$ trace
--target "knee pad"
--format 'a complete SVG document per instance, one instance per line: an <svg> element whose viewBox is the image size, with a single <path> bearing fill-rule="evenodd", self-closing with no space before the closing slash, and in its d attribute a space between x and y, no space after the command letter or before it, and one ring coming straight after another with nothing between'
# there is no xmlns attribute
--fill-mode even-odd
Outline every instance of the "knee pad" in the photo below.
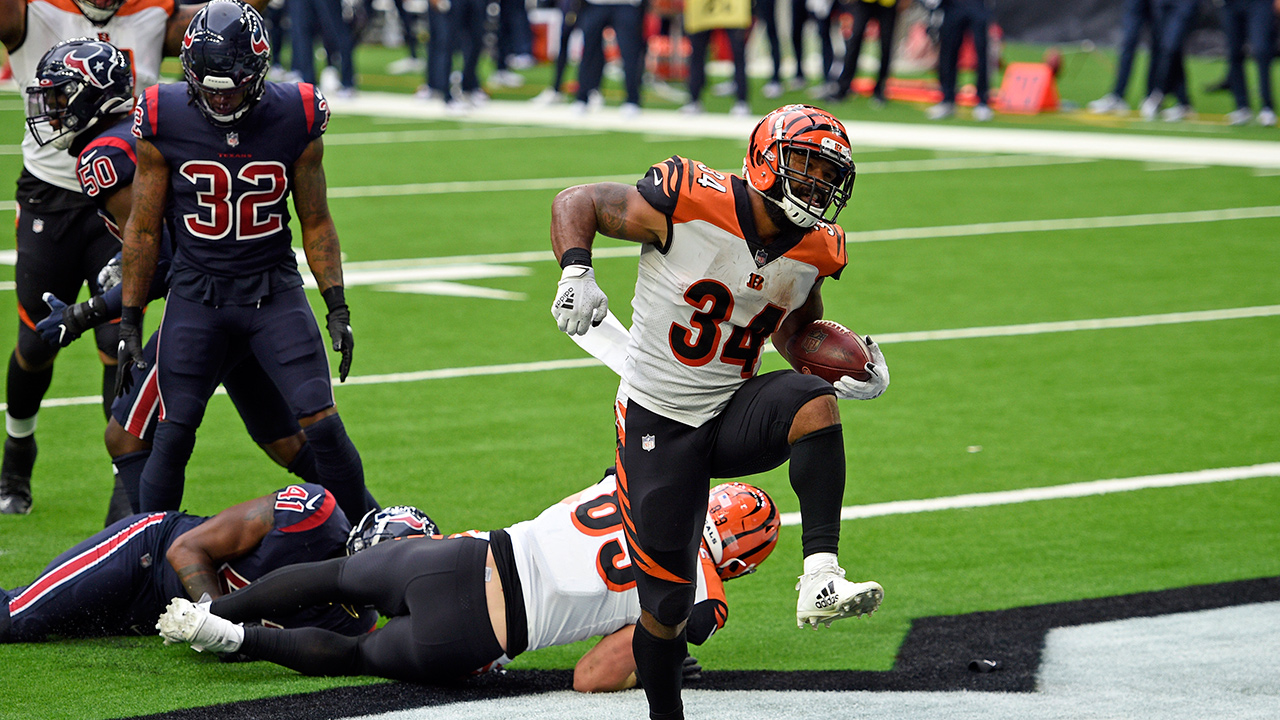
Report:
<svg viewBox="0 0 1280 720"><path fill-rule="evenodd" d="M20 322L18 334L17 348L22 357L29 366L38 367L50 362L56 357L58 350L47 343L37 332Z"/></svg>

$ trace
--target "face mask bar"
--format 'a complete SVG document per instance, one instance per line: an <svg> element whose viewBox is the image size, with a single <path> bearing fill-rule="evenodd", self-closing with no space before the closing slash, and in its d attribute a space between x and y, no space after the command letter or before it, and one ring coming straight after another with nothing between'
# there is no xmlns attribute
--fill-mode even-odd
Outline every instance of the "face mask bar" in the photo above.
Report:
<svg viewBox="0 0 1280 720"><path fill-rule="evenodd" d="M67 112L70 98L78 89L73 82L44 88L30 88L27 93L27 124L37 144L42 146L73 134L78 130L76 118Z"/></svg>
<svg viewBox="0 0 1280 720"><path fill-rule="evenodd" d="M840 176L833 182L822 179L818 172L816 160L821 158L839 169L841 165L823 154L822 150L808 143L792 142L782 148L778 173L785 181L783 186L784 194L790 201L813 216L825 222L834 222L850 198L855 175L851 166L840 171ZM803 158L803 163L797 163L796 158Z"/></svg>

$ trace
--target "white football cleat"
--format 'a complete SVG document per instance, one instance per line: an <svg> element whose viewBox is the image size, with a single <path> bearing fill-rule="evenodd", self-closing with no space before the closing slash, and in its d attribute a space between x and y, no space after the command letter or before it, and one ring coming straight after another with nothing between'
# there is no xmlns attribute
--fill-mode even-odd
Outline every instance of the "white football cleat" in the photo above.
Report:
<svg viewBox="0 0 1280 720"><path fill-rule="evenodd" d="M220 653L236 652L242 645L244 634L243 627L209 612L207 603L194 604L185 598L174 598L159 619L155 627L165 639L165 644L189 643L196 652L210 651Z"/></svg>
<svg viewBox="0 0 1280 720"><path fill-rule="evenodd" d="M797 607L797 627L804 627L806 623L816 628L820 622L829 627L834 620L871 614L878 608L883 598L883 588L876 582L853 583L844 579L845 571L837 565L831 564L820 567L812 572L800 576L796 588L799 592Z"/></svg>

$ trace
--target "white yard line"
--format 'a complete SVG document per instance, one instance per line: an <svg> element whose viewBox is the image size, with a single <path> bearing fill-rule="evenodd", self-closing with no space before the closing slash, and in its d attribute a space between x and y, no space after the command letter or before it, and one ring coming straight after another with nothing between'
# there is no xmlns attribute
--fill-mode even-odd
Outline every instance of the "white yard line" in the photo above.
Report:
<svg viewBox="0 0 1280 720"><path fill-rule="evenodd" d="M897 501L842 508L841 520L861 519L881 516L1007 505L1053 499L1076 498L1147 489L1231 481L1244 479L1280 476L1280 461L1257 465L1115 479L1099 480L1062 485L914 500ZM800 512L782 514L781 519L784 526L801 525Z"/></svg>
<svg viewBox="0 0 1280 720"><path fill-rule="evenodd" d="M482 141L537 138L576 137L594 133L575 130L547 128L497 127L477 127L471 128L343 133L326 133L323 139L325 147L338 146L435 142Z"/></svg>
<svg viewBox="0 0 1280 720"><path fill-rule="evenodd" d="M1090 330L1128 328L1183 323L1280 316L1280 305L1204 311L1070 321L912 332L876 334L877 342L885 344L942 340L987 338ZM593 357L581 358L481 366L449 368L373 375L352 376L342 385L335 383L335 387L390 384L482 376L529 373L595 367L603 364ZM47 398L41 403L44 408L99 404L101 396L82 396L63 398ZM776 352L771 346L765 346L765 352ZM0 402L0 410L7 409L7 405ZM219 387L217 393L225 392Z"/></svg>
<svg viewBox="0 0 1280 720"><path fill-rule="evenodd" d="M541 190L558 190L581 184L603 182L616 182L632 184L639 178L638 172L629 174L567 177L416 183L388 185L330 187L328 193L329 199L339 199L423 195L480 193ZM1039 156L984 155L964 158L942 158L896 161L865 162L858 165L859 174L877 174L1011 168L1092 162L1088 159Z"/></svg>

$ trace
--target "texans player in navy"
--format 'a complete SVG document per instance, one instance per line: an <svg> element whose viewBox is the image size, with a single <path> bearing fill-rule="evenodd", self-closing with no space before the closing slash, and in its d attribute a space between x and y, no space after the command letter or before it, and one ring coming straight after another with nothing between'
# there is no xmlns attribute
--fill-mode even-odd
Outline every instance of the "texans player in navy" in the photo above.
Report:
<svg viewBox="0 0 1280 720"><path fill-rule="evenodd" d="M86 637L149 633L172 597L216 598L243 587L274 570L293 563L323 560L344 555L351 525L332 495L319 485L298 484L234 506L208 518L176 511L131 515L60 554L31 584L6 591L0 588L0 642L42 642L51 636ZM374 628L378 614L370 609L331 604L311 607L297 613L269 614L255 620L278 627L318 627L348 636L364 635Z"/></svg>
<svg viewBox="0 0 1280 720"><path fill-rule="evenodd" d="M71 300L85 284L95 293L98 270L119 250L119 242L104 229L88 199L80 191L73 158L65 152L73 127L47 128L28 122L22 144L22 170L17 180L16 259L15 274L18 326L15 346L7 364L5 426L6 433L0 470L0 514L27 514L32 508L31 478L37 455L36 432L40 407L51 381L57 351L41 341L35 329L47 310L41 299L46 291ZM0 0L0 35L18 88L25 89L35 85L34 71L40 58L56 43L78 37L92 37L113 43L131 58L138 88L157 83L163 56L178 56L185 29L200 7L171 0ZM108 415L116 379L117 357L116 324L106 324L94 329L99 358L104 366L102 384L104 415ZM256 5L265 9L268 0L251 0Z"/></svg>
<svg viewBox="0 0 1280 720"><path fill-rule="evenodd" d="M115 235L131 213L136 139L132 133L133 85L130 58L109 43L82 38L55 45L41 60L36 72L37 86L27 92L43 106L35 116L41 124L79 127L68 151L77 157L77 175L84 195L93 201L109 230ZM150 451L159 409L154 358L158 335L154 333L143 350L148 369L133 368L132 388L114 402L105 437L115 476L115 486L105 525L139 511L139 480ZM222 382L252 436L272 459L307 482L316 482L314 454L285 400L251 355L226 372ZM66 347L90 329L121 316L122 288L118 283L118 264L107 266L98 279L104 293L68 306L51 293L44 294L51 313L35 326L53 348ZM165 295L171 250L167 231L148 300Z"/></svg>
<svg viewBox="0 0 1280 720"><path fill-rule="evenodd" d="M124 233L123 266L124 303L120 329L121 390L130 377L129 364L145 366L141 338L142 310L154 274L165 220L174 234L174 253L157 357L160 414L151 455L141 477L140 506L145 511L177 508L182 496L185 469L205 407L227 362L252 353L283 395L314 449L318 476L350 516L361 516L376 504L365 488L361 460L336 411L325 348L306 297L291 243L287 197L292 192L307 260L329 311L325 321L335 349L342 354L338 377L347 379L354 347L349 312L344 298L339 242L327 205L321 137L330 117L327 102L312 85L266 83L271 49L258 11L236 0L215 0L197 12L184 37L181 56L186 82L148 88L134 114L137 166L132 192L134 205Z"/></svg>

